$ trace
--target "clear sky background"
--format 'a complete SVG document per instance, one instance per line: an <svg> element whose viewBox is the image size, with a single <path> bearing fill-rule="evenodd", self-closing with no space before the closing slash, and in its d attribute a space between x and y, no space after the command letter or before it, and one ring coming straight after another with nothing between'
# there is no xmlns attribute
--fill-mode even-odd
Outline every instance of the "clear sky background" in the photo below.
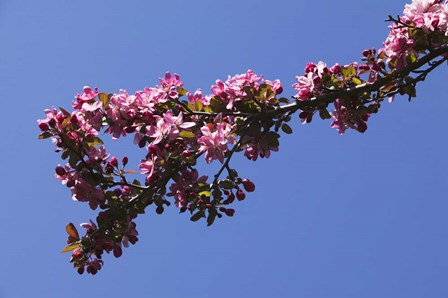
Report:
<svg viewBox="0 0 448 298"><path fill-rule="evenodd" d="M418 98L409 104L406 98L397 98L393 104L386 104L368 122L369 128L364 135L351 131L342 137L325 122L317 119L306 127L295 121L293 135L281 137L280 151L267 160L251 162L239 157L234 163L242 177L248 177L257 184L256 192L235 206L237 212L233 218L223 218L207 229L205 222L191 223L188 216L171 207L161 217L151 211L137 220L140 242L125 251L120 260L105 254L105 266L97 276L79 276L68 262L70 255L60 253L66 241L65 225L69 222L80 223L96 217L87 205L71 201L69 190L53 178L54 168L61 161L49 141L38 141L37 118L44 118L43 109L53 106L70 107L73 98L86 84L108 92L117 92L121 87L131 92L155 85L167 70L179 73L190 91L200 87L206 92L216 80L251 69L269 79L280 79L285 87L285 96L293 95L292 85L296 75L302 75L305 64L309 61L345 64L359 59L363 49L381 46L388 32L385 20L389 14L400 14L405 2L384 0L370 1L294 1L290 0L164 1L68 1L0 0L0 88L1 92L0 201L0 297L197 297L308 297L313 298L448 297L448 202L447 69L443 66L418 87ZM122 139L129 147L115 146L117 150L131 147L132 139ZM136 160L142 157L129 148L128 155Z"/></svg>

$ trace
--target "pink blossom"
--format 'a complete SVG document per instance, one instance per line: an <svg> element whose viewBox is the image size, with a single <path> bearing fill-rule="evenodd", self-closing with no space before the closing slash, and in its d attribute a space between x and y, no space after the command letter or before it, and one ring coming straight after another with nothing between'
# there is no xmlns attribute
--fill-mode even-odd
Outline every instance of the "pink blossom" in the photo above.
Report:
<svg viewBox="0 0 448 298"><path fill-rule="evenodd" d="M207 163L209 163L217 158L222 164L224 161L224 153L228 150L227 143L234 143L235 141L234 137L230 133L231 131L229 126L224 122L222 122L215 125L216 129L212 132L208 125L201 127L201 131L202 135L197 141L200 146L199 152L205 152L205 159Z"/></svg>
<svg viewBox="0 0 448 298"><path fill-rule="evenodd" d="M50 127L55 128L61 129L61 125L60 125L62 122L66 117L62 112L58 112L56 108L52 106L52 109L45 109L44 111L46 115L46 119L41 119L37 120L39 126L43 130L48 130Z"/></svg>
<svg viewBox="0 0 448 298"><path fill-rule="evenodd" d="M305 74L302 76L296 76L296 83L292 87L299 92L295 96L297 99L302 101L311 99L312 98L321 95L320 90L323 88L320 85L322 77L326 74L331 74L331 71L329 70L324 62L320 61L317 65L311 62L306 65L305 70Z"/></svg>
<svg viewBox="0 0 448 298"><path fill-rule="evenodd" d="M216 95L220 97L226 105L227 109L232 109L236 101L241 101L246 94L243 90L243 87L248 86L258 88L260 82L262 84L262 76L256 75L253 71L249 69L245 74L241 74L233 76L234 77L229 76L225 83L219 80L216 81L217 85L212 86L212 92Z"/></svg>
<svg viewBox="0 0 448 298"><path fill-rule="evenodd" d="M76 201L87 202L89 202L89 205L92 210L96 209L99 203L100 202L104 200L104 193L103 191L96 188L92 185L88 183L83 180L78 180L78 182L71 188L72 192L72 199Z"/></svg>
<svg viewBox="0 0 448 298"><path fill-rule="evenodd" d="M170 185L170 192L166 195L175 197L175 202L176 206L181 207L186 206L188 202L188 198L191 192L196 193L198 186L198 184L202 184L206 182L208 177L204 176L199 177L198 171L196 169L192 170L185 169L181 173L177 178L174 178L175 182Z"/></svg>
<svg viewBox="0 0 448 298"><path fill-rule="evenodd" d="M315 75L314 74L310 72L305 76L297 76L296 79L296 83L292 87L298 91L296 95L296 97L300 100L307 100L313 97L312 92L314 88L314 86L313 79Z"/></svg>
<svg viewBox="0 0 448 298"><path fill-rule="evenodd" d="M154 172L155 162L155 157L150 157L149 159L143 160L141 162L139 166L139 168L142 174L147 176L147 179L151 178Z"/></svg>
<svg viewBox="0 0 448 298"><path fill-rule="evenodd" d="M160 78L160 82L163 88L165 88L171 86L177 87L181 87L183 86L183 82L181 81L179 76L178 74L174 74L174 76L171 76L170 72L166 72L164 78Z"/></svg>
<svg viewBox="0 0 448 298"><path fill-rule="evenodd" d="M177 138L179 134L180 130L178 129L187 129L192 127L197 124L194 122L183 122L183 114L181 111L178 116L174 116L172 112L168 111L169 112L164 113L163 117L155 116L157 120L156 125L146 126L148 136L155 139L150 143L154 145L160 143L164 137L168 137L169 140L173 140Z"/></svg>
<svg viewBox="0 0 448 298"><path fill-rule="evenodd" d="M369 116L370 115L360 116L355 114L351 107L344 106L340 99L336 99L334 102L335 110L330 113L333 119L331 126L332 128L336 128L341 135L345 132L346 129L351 128L356 130L362 133L366 131L367 127L366 122Z"/></svg>
<svg viewBox="0 0 448 298"><path fill-rule="evenodd" d="M197 101L201 102L203 106L207 106L211 103L210 102L211 97L209 96L204 97L202 94L202 90L201 89L197 89L194 94L190 93L190 92L187 94L189 103L193 105L194 105L196 101Z"/></svg>
<svg viewBox="0 0 448 298"><path fill-rule="evenodd" d="M109 158L110 154L106 152L105 147L101 145L101 146L98 147L94 146L89 146L86 150L85 148L85 153L88 157L89 158L88 162L91 164L100 164L107 160Z"/></svg>
<svg viewBox="0 0 448 298"><path fill-rule="evenodd" d="M84 102L88 102L94 99L98 94L98 89L96 88L92 90L92 88L88 86L84 86L83 89L84 92L82 94L78 94L74 97L78 100L72 103L73 108L80 110Z"/></svg>
<svg viewBox="0 0 448 298"><path fill-rule="evenodd" d="M92 220L88 220L90 221L86 223L81 223L80 226L86 229L91 231L92 234L92 232L97 230L97 226Z"/></svg>

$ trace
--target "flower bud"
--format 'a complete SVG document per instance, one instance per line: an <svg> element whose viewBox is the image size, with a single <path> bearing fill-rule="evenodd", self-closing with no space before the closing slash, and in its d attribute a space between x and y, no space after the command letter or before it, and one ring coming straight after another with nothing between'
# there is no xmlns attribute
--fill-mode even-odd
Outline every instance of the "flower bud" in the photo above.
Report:
<svg viewBox="0 0 448 298"><path fill-rule="evenodd" d="M246 195L245 194L243 191L244 190L239 189L236 193L236 198L240 201L244 200Z"/></svg>
<svg viewBox="0 0 448 298"><path fill-rule="evenodd" d="M128 157L124 156L122 159L122 162L123 166L127 166L126 165L128 162Z"/></svg>
<svg viewBox="0 0 448 298"><path fill-rule="evenodd" d="M116 157L112 157L109 162L109 164L113 166L114 167L118 167L118 161Z"/></svg>
<svg viewBox="0 0 448 298"><path fill-rule="evenodd" d="M230 217L232 217L234 215L235 211L234 209L227 209L225 212L226 215Z"/></svg>
<svg viewBox="0 0 448 298"><path fill-rule="evenodd" d="M119 246L115 246L113 250L113 253L116 258L119 258L122 254L122 248Z"/></svg>
<svg viewBox="0 0 448 298"><path fill-rule="evenodd" d="M245 179L242 181L244 189L248 192L253 192L255 190L255 186L253 182L252 183L249 179Z"/></svg>
<svg viewBox="0 0 448 298"><path fill-rule="evenodd" d="M66 184L67 187L70 188L74 186L75 186L75 181L73 180L68 180Z"/></svg>
<svg viewBox="0 0 448 298"><path fill-rule="evenodd" d="M47 131L49 128L48 124L44 122L39 123L38 125L42 132L43 131Z"/></svg>
<svg viewBox="0 0 448 298"><path fill-rule="evenodd" d="M63 176L67 173L65 169L61 166L57 166L55 170L57 175L62 176Z"/></svg>
<svg viewBox="0 0 448 298"><path fill-rule="evenodd" d="M160 215L161 214L164 212L164 207L161 205L156 208L156 213Z"/></svg>

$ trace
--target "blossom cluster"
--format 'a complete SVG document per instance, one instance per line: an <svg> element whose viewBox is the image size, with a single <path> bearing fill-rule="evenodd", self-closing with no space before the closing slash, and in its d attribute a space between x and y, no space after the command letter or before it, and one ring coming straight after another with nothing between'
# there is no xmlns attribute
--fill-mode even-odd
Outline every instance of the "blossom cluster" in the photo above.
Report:
<svg viewBox="0 0 448 298"><path fill-rule="evenodd" d="M396 20L392 18L393 24L389 26L390 32L382 48L377 51L373 49L363 51L362 64L355 62L342 66L338 64L329 67L323 62L306 64L304 76L296 76L296 83L292 86L297 91L295 98L299 101L307 101L327 95L342 90L351 90L355 92L348 93L334 99L334 110L329 113L320 109L321 118L333 118L332 127L337 129L341 135L349 128L364 132L367 128L366 122L370 115L377 112L383 98L388 94L391 101L396 93L407 94L411 97L415 96L415 90L403 78L390 81L380 89L366 87L363 91L356 94L356 90L363 86L373 85L383 78L401 71L418 60L418 56L447 45L448 38L448 8L447 1L433 0L415 0L410 4L406 5L402 16ZM303 123L309 123L317 109L305 109L300 115Z"/></svg>
<svg viewBox="0 0 448 298"><path fill-rule="evenodd" d="M278 107L280 102L275 96L281 92L282 87L279 81L269 82L250 70L243 74L231 77L225 82L217 81L217 85L212 87L213 94L203 96L199 89L192 93L185 90L179 76L166 73L158 86L145 88L133 94L121 89L117 94L106 94L87 86L77 95L72 103L73 112L54 108L46 110L46 118L38 121L42 139L51 137L66 163L55 168L55 177L71 190L73 200L88 203L92 210L101 209L96 220L97 225L91 223L72 255L72 262L81 274L86 267L88 273L96 273L102 266L101 255L113 251L115 256L120 255L122 244L129 242L133 245L138 239L134 220L138 214L144 213L147 206L154 204L159 215L164 212L164 206L170 206L169 197L173 197L175 205L183 212L190 211L192 221L205 217L209 225L222 215L233 216L234 210L225 206L232 203L234 197L244 200L246 191L254 191L255 185L249 180L240 178L235 170L230 168L228 160L236 150L245 150L245 155L254 161L258 156L269 157L270 150L277 150L278 134L261 131L268 125L272 126L274 119L245 122L244 115ZM118 158L107 152L101 134L109 134L114 141L129 134L134 134L134 143L145 151L144 158L139 161L138 170L144 177L143 183L137 180L129 182L127 176L138 172L134 170L127 170L128 157ZM223 180L218 175L210 182L207 175L200 176L195 166L199 156L204 156L206 163L217 161L222 164L222 171L228 171Z"/></svg>
<svg viewBox="0 0 448 298"><path fill-rule="evenodd" d="M102 268L104 251L120 258L123 248L138 241L135 219L151 205L155 206L155 212L160 214L173 203L182 213L189 212L193 222L205 217L208 225L224 215L231 217L236 211L228 205L246 199L246 193L255 191L255 184L247 178L243 180L229 162L235 153L242 152L250 161L270 157L271 153L279 150L280 130L290 135L292 128L287 124L297 110L302 123L310 123L317 112L322 119L332 119L331 126L341 134L350 128L365 133L370 115L377 112L383 99L392 99L395 94L407 94L411 97L415 96L415 84L433 69L420 71L418 77L412 79L409 74L413 67L418 68L419 57L445 47L448 40L447 4L440 1L414 0L412 4L406 6L402 17L393 20L388 37L380 50L371 49L363 51L361 61L343 65L338 64L328 67L324 62L308 63L302 76L297 76L293 87L296 91L292 101L280 96L284 89L279 80L269 81L251 71L230 77L225 81L217 80L210 93L203 95L201 88L191 93L185 89L179 75L167 72L158 85L130 94L124 89L115 94L108 94L87 86L72 101L72 111L53 108L45 110L46 118L38 121L41 139L51 138L64 161L55 168L55 177L70 189L73 200L88 203L92 210L100 209L96 220L81 225L86 231L81 238L72 224L67 225L68 239L64 252L72 251L71 261L80 274L84 272L95 274ZM128 169L128 156L117 157L107 152L102 135L109 135L114 141L131 134L135 144L144 151L136 169ZM218 162L220 169L214 176L200 174L196 164L202 156L207 164ZM142 180L128 178L138 173L142 175ZM333 104L333 111L327 110Z"/></svg>

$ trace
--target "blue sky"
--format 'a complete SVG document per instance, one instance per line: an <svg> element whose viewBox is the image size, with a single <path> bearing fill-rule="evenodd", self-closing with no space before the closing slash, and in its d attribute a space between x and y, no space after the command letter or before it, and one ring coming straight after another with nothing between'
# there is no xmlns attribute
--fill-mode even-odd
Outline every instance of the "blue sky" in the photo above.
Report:
<svg viewBox="0 0 448 298"><path fill-rule="evenodd" d="M241 176L248 177L256 183L258 190L236 206L234 218L223 218L207 229L204 222L192 223L172 207L162 217L150 212L138 220L139 243L125 251L120 259L105 255L105 266L97 276L79 276L68 262L69 255L60 253L66 238L64 227L69 222L81 223L96 216L86 205L72 201L68 190L53 178L54 168L60 161L50 142L38 141L36 119L43 118L43 109L53 106L69 107L74 95L86 84L112 93L124 88L131 92L156 84L166 70L179 73L187 89L194 90L199 87L206 91L216 80L251 69L269 79L280 79L285 87L285 96L293 95L291 85L308 61L346 64L359 59L363 49L380 46L387 34L386 16L400 14L405 1L290 1L136 1L62 1L0 0L0 81L3 111L0 121L2 129L0 155L2 202L0 228L3 239L0 248L0 297L117 297L121 295L132 297L369 297L447 297L448 293L448 188L446 68L439 69L418 87L418 97L411 104L404 98L397 98L393 104L384 104L380 112L369 120L369 128L364 135L351 131L342 137L326 122L317 120L306 126L294 122L294 134L281 137L280 151L267 160L251 162L239 157L234 162ZM124 139L125 146L111 146L118 150L129 150L132 140ZM140 157L135 150L129 156Z"/></svg>

